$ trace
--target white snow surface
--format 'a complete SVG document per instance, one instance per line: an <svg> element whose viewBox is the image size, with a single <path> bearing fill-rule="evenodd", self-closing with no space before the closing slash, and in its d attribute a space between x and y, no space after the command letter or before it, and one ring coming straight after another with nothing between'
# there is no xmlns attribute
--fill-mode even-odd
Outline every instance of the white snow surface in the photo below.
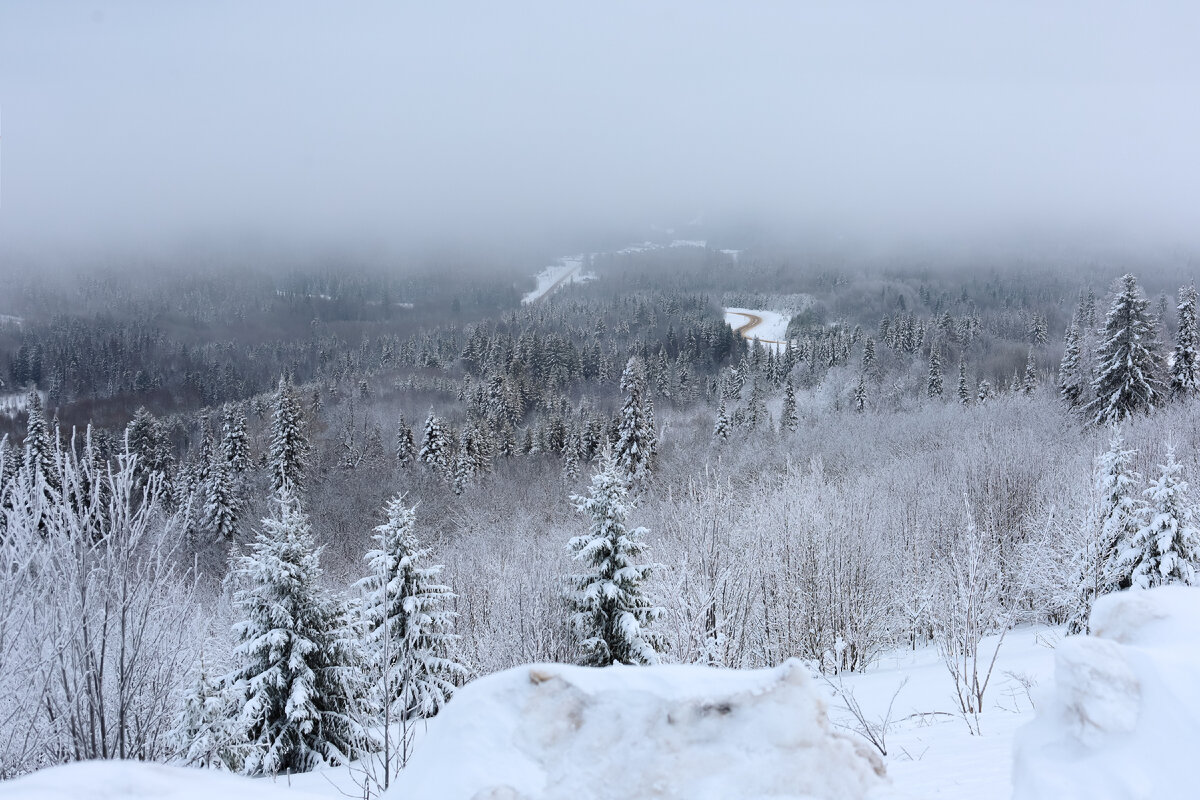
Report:
<svg viewBox="0 0 1200 800"><path fill-rule="evenodd" d="M584 258L582 254L560 258L556 264L547 267L536 276L536 288L524 296L522 300L522 304L529 304L537 301L564 283L588 278L579 274L583 266Z"/></svg>
<svg viewBox="0 0 1200 800"><path fill-rule="evenodd" d="M783 346L786 342L787 328L792 316L791 312L740 308L724 308L725 322L736 330L750 321L750 316L762 317L762 322L742 334L747 339L758 338L764 345L778 347Z"/></svg>
<svg viewBox="0 0 1200 800"><path fill-rule="evenodd" d="M1063 639L1056 650L1054 687L1040 704L1037 719L1018 734L1013 800L1131 800L1145 798L1164 800L1200 797L1195 760L1200 741L1200 588L1173 586L1144 591L1131 590L1111 594L1097 600L1090 619L1091 635Z"/></svg>
<svg viewBox="0 0 1200 800"><path fill-rule="evenodd" d="M556 798L579 800L624 800L637 797L689 799L748 798L855 800L882 781L864 747L830 726L824 702L803 665L793 659L774 669L739 671L696 666L609 667L600 669L551 664L518 667L468 683L430 726L428 734L386 797L390 800L534 800Z"/></svg>
<svg viewBox="0 0 1200 800"><path fill-rule="evenodd" d="M46 769L10 781L0 782L0 800L297 800L316 799L322 795L307 794L287 787L282 777L275 784L263 779L250 779L213 771L141 762L112 760L79 762Z"/></svg>
<svg viewBox="0 0 1200 800"><path fill-rule="evenodd" d="M14 417L25 412L28 405L29 395L29 391L23 391L6 394L0 394L0 416L7 417ZM46 397L45 392L39 392L44 403Z"/></svg>

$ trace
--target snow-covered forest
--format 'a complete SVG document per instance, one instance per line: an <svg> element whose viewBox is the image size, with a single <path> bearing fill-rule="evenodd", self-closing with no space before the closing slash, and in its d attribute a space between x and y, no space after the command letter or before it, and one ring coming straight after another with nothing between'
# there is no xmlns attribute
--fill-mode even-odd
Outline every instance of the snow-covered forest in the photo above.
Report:
<svg viewBox="0 0 1200 800"><path fill-rule="evenodd" d="M145 285L116 278L8 296L23 325L1 330L9 388L27 394L20 410L4 419L0 480L5 578L0 583L0 768L8 778L51 764L94 758L139 759L259 775L292 774L378 757L360 777L366 793L383 792L412 756L417 724L438 714L465 682L527 662L684 664L761 669L796 657L830 681L873 672L889 652L935 648L953 680L956 712L972 734L986 724L989 682L1005 633L1038 625L1085 633L1093 601L1114 591L1194 582L1200 551L1190 487L1200 469L1196 292L1183 269L1043 271L998 265L961 280L948 270L808 265L801 254L692 247L589 255L595 281L563 285L535 303L520 303L531 278L441 284L435 300L418 280L397 284L373 271L249 273L231 293L220 270ZM728 308L795 308L784 346L770 348L736 334L723 317ZM109 310L88 310L100 286Z"/></svg>
<svg viewBox="0 0 1200 800"><path fill-rule="evenodd" d="M479 2L58 0L0 6L0 800L332 800L1188 800L1199 795L1193 754L1200 746L1200 98L1200 5L1195 0L851 3L660 0Z"/></svg>

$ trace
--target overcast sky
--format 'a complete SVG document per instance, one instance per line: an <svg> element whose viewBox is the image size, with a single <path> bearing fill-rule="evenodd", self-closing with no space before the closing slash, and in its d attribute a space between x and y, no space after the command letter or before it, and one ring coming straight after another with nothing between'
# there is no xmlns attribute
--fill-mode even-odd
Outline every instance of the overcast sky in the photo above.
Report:
<svg viewBox="0 0 1200 800"><path fill-rule="evenodd" d="M377 240L394 243L478 233L491 237L535 235L546 230L679 222L692 217L826 228L843 236L956 234L1002 230L1123 231L1165 242L1200 243L1200 2L1108 2L709 2L248 2L51 2L8 0L0 4L1 242L32 248L48 241L135 248L182 237L255 235L289 243Z"/></svg>

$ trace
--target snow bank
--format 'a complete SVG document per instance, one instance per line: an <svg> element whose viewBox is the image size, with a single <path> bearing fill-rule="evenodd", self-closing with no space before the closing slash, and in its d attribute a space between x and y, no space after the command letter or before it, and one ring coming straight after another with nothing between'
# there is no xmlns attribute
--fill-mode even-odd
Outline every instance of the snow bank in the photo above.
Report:
<svg viewBox="0 0 1200 800"><path fill-rule="evenodd" d="M250 779L212 771L130 761L93 761L81 762L50 768L13 780L0 783L0 800L149 800L311 800L321 796L290 790L282 777L274 784L264 779Z"/></svg>
<svg viewBox="0 0 1200 800"><path fill-rule="evenodd" d="M534 800L544 797L578 800L625 800L629 798L820 798L855 800L879 783L883 765L863 747L831 730L823 701L800 663L792 660L772 670L736 671L695 666L615 667L596 669L558 665L522 666L475 681L459 691L443 713L430 724L427 737L387 796L392 800Z"/></svg>
<svg viewBox="0 0 1200 800"><path fill-rule="evenodd" d="M1092 635L1066 638L1057 646L1053 695L1041 702L1037 719L1018 734L1014 772L1014 800L1093 800L1190 798L1200 796L1195 769L1195 752L1200 743L1200 588L1166 587L1147 591L1122 591L1098 599L1091 617Z"/></svg>

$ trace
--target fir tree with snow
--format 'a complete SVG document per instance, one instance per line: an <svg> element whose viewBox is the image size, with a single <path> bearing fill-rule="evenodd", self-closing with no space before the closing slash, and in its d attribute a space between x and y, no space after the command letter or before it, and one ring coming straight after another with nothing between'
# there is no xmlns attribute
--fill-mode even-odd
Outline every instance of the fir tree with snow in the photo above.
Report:
<svg viewBox="0 0 1200 800"><path fill-rule="evenodd" d="M755 381L748 399L746 409L746 425L751 429L756 429L758 426L766 421L767 412L762 390L758 381Z"/></svg>
<svg viewBox="0 0 1200 800"><path fill-rule="evenodd" d="M1083 410L1098 425L1125 419L1137 413L1148 413L1162 402L1164 390L1158 376L1160 355L1157 349L1158 336L1148 310L1149 302L1144 296L1133 274L1126 274L1114 286L1115 296L1106 320L1102 342L1097 351L1098 373L1092 383L1094 398Z"/></svg>
<svg viewBox="0 0 1200 800"><path fill-rule="evenodd" d="M643 487L649 482L651 475L651 461L653 453L651 424L647 416L645 401L645 380L644 369L639 359L631 357L628 361L621 379L621 389L626 395L619 419L619 426L614 455L616 462L625 475L627 484L637 487Z"/></svg>
<svg viewBox="0 0 1200 800"><path fill-rule="evenodd" d="M723 396L719 404L717 417L713 431L713 438L719 441L724 441L728 440L731 425L727 413L726 402Z"/></svg>
<svg viewBox="0 0 1200 800"><path fill-rule="evenodd" d="M1169 374L1169 387L1172 397L1188 397L1197 393L1200 388L1200 331L1197 324L1197 291L1194 285L1179 288L1178 317L1178 328L1175 346L1172 353Z"/></svg>
<svg viewBox="0 0 1200 800"><path fill-rule="evenodd" d="M626 519L631 508L622 470L613 457L606 454L592 481L588 497L571 496L575 508L590 518L589 533L571 539L568 547L587 570L571 577L574 589L570 597L573 612L572 622L582 641L582 662L589 665L606 666L614 663L631 664L657 664L661 638L648 628L662 612L645 594L644 585L652 571L652 565L635 563L646 547L643 541L648 532L645 528L627 529Z"/></svg>
<svg viewBox="0 0 1200 800"><path fill-rule="evenodd" d="M969 404L970 400L970 394L968 386L966 369L964 360L960 358L958 374L957 396L960 404L965 406Z"/></svg>
<svg viewBox="0 0 1200 800"><path fill-rule="evenodd" d="M247 422L244 410L239 405L229 404L224 409L221 450L234 478L237 479L249 470L251 460L246 428Z"/></svg>
<svg viewBox="0 0 1200 800"><path fill-rule="evenodd" d="M780 423L781 429L791 432L795 432L798 427L799 421L795 391L790 381L785 384L783 403L782 406Z"/></svg>
<svg viewBox="0 0 1200 800"><path fill-rule="evenodd" d="M1182 465L1176 461L1173 446L1168 446L1166 463L1160 465L1160 477L1142 492L1147 501L1142 516L1143 523L1132 536L1123 541L1117 556L1116 573L1133 588L1146 589L1168 584L1194 585L1200 561L1200 533L1194 525L1192 502L1188 495L1189 485L1182 475Z"/></svg>
<svg viewBox="0 0 1200 800"><path fill-rule="evenodd" d="M44 412L40 395L35 389L28 394L26 433L23 444L24 448L24 466L32 481L43 480L51 489L57 489L58 472L54 467L54 443Z"/></svg>
<svg viewBox="0 0 1200 800"><path fill-rule="evenodd" d="M431 551L421 546L416 533L416 506L407 506L402 495L396 495L386 503L387 520L375 528L374 539L378 547L366 554L371 573L358 584L364 593L363 606L364 634L375 703L389 721L433 717L451 697L456 683L466 675L466 669L451 657L456 637L453 632L455 615L448 607L456 597L449 587L439 582L443 566L427 563Z"/></svg>
<svg viewBox="0 0 1200 800"><path fill-rule="evenodd" d="M444 477L450 477L452 472L452 450L449 434L444 424L435 414L431 408L425 423L421 449L418 456L420 462L438 474Z"/></svg>
<svg viewBox="0 0 1200 800"><path fill-rule="evenodd" d="M942 396L944 387L941 363L940 348L934 344L930 349L927 384L927 396L930 398L938 398Z"/></svg>
<svg viewBox="0 0 1200 800"><path fill-rule="evenodd" d="M1118 560L1124 543L1133 537L1138 529L1141 506L1137 494L1142 477L1132 469L1135 450L1125 448L1121 430L1114 426L1108 450L1097 458L1095 488L1097 506L1094 512L1094 523L1084 551L1077 556L1076 598L1073 611L1068 622L1068 631L1075 632L1086 631L1093 603L1097 597L1130 586L1128 575L1123 573Z"/></svg>
<svg viewBox="0 0 1200 800"><path fill-rule="evenodd" d="M219 770L235 770L239 766L231 746L232 698L221 680L212 676L202 653L194 682L185 696L180 716L171 735L180 754L179 758L184 765Z"/></svg>
<svg viewBox="0 0 1200 800"><path fill-rule="evenodd" d="M233 627L237 640L233 655L236 666L226 679L235 697L235 747L243 773L253 775L308 771L320 767L348 763L366 751L372 742L359 717L363 693L361 656L348 621L344 604L321 586L320 548L316 544L306 513L286 486L275 498L275 514L265 519L249 554L237 558L231 577L235 586L234 605L242 620Z"/></svg>
<svg viewBox="0 0 1200 800"><path fill-rule="evenodd" d="M406 423L402 412L398 417L395 455L398 466L403 468L411 465L416 455L416 449L413 431Z"/></svg>
<svg viewBox="0 0 1200 800"><path fill-rule="evenodd" d="M290 494L297 495L303 491L304 475L309 448L302 409L296 397L294 388L288 378L281 377L275 396L271 432L269 460L271 473L271 489L276 494L287 488Z"/></svg>
<svg viewBox="0 0 1200 800"><path fill-rule="evenodd" d="M1025 395L1029 395L1033 394L1037 387L1038 381L1034 351L1030 348L1027 355L1026 363L1022 379L1021 390Z"/></svg>
<svg viewBox="0 0 1200 800"><path fill-rule="evenodd" d="M1086 381L1082 371L1081 353L1082 339L1077 315L1072 317L1064 338L1064 352L1059 371L1059 396L1069 408L1075 408L1082 402Z"/></svg>
<svg viewBox="0 0 1200 800"><path fill-rule="evenodd" d="M861 364L863 373L867 371L876 363L876 343L874 337L866 336L864 343Z"/></svg>
<svg viewBox="0 0 1200 800"><path fill-rule="evenodd" d="M231 465L222 453L215 453L209 465L203 487L203 500L202 525L220 540L231 541L235 538L238 520L241 510L241 502L235 489Z"/></svg>
<svg viewBox="0 0 1200 800"><path fill-rule="evenodd" d="M865 381L865 376L860 374L859 380L853 393L852 401L854 409L857 413L861 413L865 412L867 403L867 397Z"/></svg>
<svg viewBox="0 0 1200 800"><path fill-rule="evenodd" d="M469 434L465 429L461 435L461 440L454 461L452 473L452 487L454 495L461 495L471 478L476 473L470 452Z"/></svg>

